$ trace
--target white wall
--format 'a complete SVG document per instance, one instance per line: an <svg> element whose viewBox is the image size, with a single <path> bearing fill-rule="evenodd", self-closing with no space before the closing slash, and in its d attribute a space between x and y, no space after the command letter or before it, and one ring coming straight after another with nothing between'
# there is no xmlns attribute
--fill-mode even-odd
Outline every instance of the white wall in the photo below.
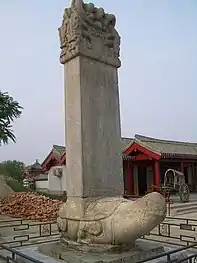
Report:
<svg viewBox="0 0 197 263"><path fill-rule="evenodd" d="M48 177L48 187L49 191L54 192L60 192L65 191L67 190L66 185L66 177L65 170L66 172L65 166L54 166L56 167L52 167L49 172ZM63 169L62 177L60 177L54 176L54 169L58 169L56 168L61 169Z"/></svg>
<svg viewBox="0 0 197 263"><path fill-rule="evenodd" d="M36 190L39 190L37 191L42 190L48 190L48 180L44 180L46 181L37 181L35 182Z"/></svg>

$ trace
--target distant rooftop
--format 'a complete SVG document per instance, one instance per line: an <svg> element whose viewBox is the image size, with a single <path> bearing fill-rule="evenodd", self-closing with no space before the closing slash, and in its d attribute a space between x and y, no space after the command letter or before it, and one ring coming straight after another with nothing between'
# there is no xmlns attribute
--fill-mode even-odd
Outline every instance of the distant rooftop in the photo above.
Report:
<svg viewBox="0 0 197 263"><path fill-rule="evenodd" d="M28 169L33 169L31 168L36 169L41 169L41 165L38 160L37 158L35 162L35 163L29 166Z"/></svg>
<svg viewBox="0 0 197 263"><path fill-rule="evenodd" d="M65 151L65 146L53 145L53 147L52 151L56 152L57 153L61 156Z"/></svg>
<svg viewBox="0 0 197 263"><path fill-rule="evenodd" d="M134 143L137 143L150 150L159 154L164 158L166 158L171 157L176 155L181 156L181 155L185 156L185 155L197 158L197 143L168 140L154 138L142 135L137 134L132 138L126 137L122 137L122 151L126 150L128 147ZM66 148L63 146L57 145L53 145L51 152L55 152L56 153L61 157L65 152ZM122 155L124 159L128 156L125 154Z"/></svg>
<svg viewBox="0 0 197 263"><path fill-rule="evenodd" d="M163 156L163 157L166 156L166 157L173 154L174 155L187 155L196 156L197 158L197 143L187 142L176 141L159 139L154 138L136 134L134 140L134 141L138 143L142 143L144 147L146 147L153 150L153 151L157 152Z"/></svg>

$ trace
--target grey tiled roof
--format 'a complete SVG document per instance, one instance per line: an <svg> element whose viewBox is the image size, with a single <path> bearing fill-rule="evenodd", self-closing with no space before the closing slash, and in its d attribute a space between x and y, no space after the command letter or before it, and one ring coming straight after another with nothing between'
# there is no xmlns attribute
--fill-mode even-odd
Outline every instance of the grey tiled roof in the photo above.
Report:
<svg viewBox="0 0 197 263"><path fill-rule="evenodd" d="M53 148L52 151L57 153L61 156L65 151L65 147L64 146L54 145L53 144Z"/></svg>
<svg viewBox="0 0 197 263"><path fill-rule="evenodd" d="M157 154L161 155L162 158L168 158L174 156L190 156L197 159L197 143L185 142L176 141L164 140L153 138L137 134L136 134L134 138L130 138L122 137L122 151L126 150L129 146L130 145L135 142ZM52 151L56 152L61 157L65 151L66 149L64 146L54 145ZM125 154L123 152L123 159L128 159L129 157Z"/></svg>
<svg viewBox="0 0 197 263"><path fill-rule="evenodd" d="M64 146L57 145L53 145L52 151L58 153L58 155L62 156L64 153L66 149L66 147ZM135 139L131 138L128 138L122 137L122 150L124 150L129 143L130 143Z"/></svg>
<svg viewBox="0 0 197 263"><path fill-rule="evenodd" d="M135 139L143 144L144 147L147 147L146 146L156 152L162 155L163 157L173 155L185 155L196 156L197 158L197 143L185 142L176 141L164 140L148 137L140 135L135 135Z"/></svg>
<svg viewBox="0 0 197 263"><path fill-rule="evenodd" d="M41 169L41 165L36 158L36 162L29 167L31 169L32 168L37 169Z"/></svg>
<svg viewBox="0 0 197 263"><path fill-rule="evenodd" d="M130 144L134 141L134 140L135 139L131 138L122 137L122 150L123 150Z"/></svg>
<svg viewBox="0 0 197 263"><path fill-rule="evenodd" d="M62 156L65 151L66 147L65 149L65 146L55 145L53 145L52 150L50 152L43 161L41 165L42 167L43 165L48 158L52 153L56 153L60 159L61 155Z"/></svg>

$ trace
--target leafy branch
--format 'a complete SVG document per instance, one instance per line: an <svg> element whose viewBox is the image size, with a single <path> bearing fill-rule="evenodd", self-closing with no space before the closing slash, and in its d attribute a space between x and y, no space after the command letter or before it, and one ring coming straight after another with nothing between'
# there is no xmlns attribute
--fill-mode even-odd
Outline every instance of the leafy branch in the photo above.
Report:
<svg viewBox="0 0 197 263"><path fill-rule="evenodd" d="M1 92L0 90L0 146L3 142L3 144L7 144L9 139L10 139L14 142L16 142L16 138L14 134L12 129L12 125L13 121L21 116L22 111L23 107L19 105L19 103L12 98L7 92Z"/></svg>

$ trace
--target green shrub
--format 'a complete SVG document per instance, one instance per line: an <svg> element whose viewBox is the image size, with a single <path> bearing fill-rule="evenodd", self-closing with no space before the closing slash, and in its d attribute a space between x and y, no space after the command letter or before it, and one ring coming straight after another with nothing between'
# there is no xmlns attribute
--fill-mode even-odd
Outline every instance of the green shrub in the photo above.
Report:
<svg viewBox="0 0 197 263"><path fill-rule="evenodd" d="M25 187L24 187L22 183L12 178L6 178L6 184L15 192L28 192L29 190Z"/></svg>
<svg viewBox="0 0 197 263"><path fill-rule="evenodd" d="M34 192L36 194L48 197L51 199L58 200L62 201L64 197L57 195L44 192L40 191L34 191L25 187L24 187L22 183L12 178L6 178L6 184L15 192Z"/></svg>

